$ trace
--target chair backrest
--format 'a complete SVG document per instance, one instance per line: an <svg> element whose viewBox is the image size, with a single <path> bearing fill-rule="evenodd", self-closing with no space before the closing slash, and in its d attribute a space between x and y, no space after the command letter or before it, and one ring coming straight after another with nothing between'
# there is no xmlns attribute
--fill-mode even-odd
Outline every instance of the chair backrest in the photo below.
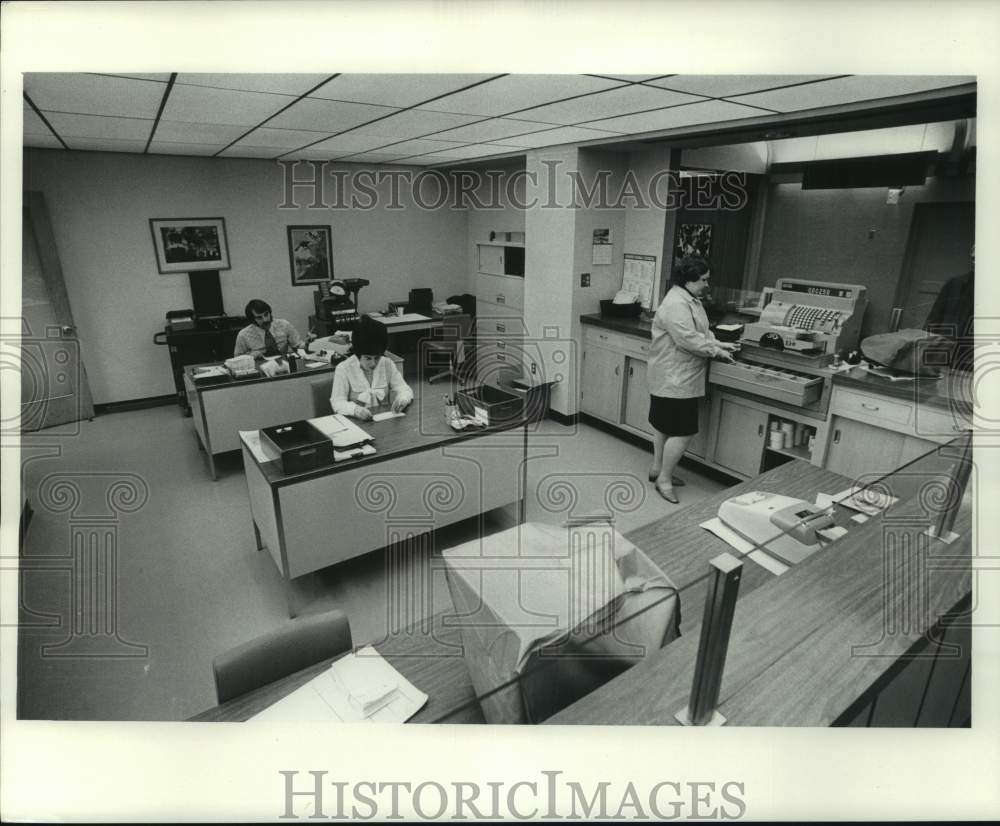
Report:
<svg viewBox="0 0 1000 826"><path fill-rule="evenodd" d="M433 340L439 341L460 342L468 339L474 318L470 315L463 313L444 316L440 327L433 330Z"/></svg>
<svg viewBox="0 0 1000 826"><path fill-rule="evenodd" d="M330 402L332 392L333 378L332 373L310 381L310 389L312 397L313 412L314 417L326 416L332 414L332 408Z"/></svg>
<svg viewBox="0 0 1000 826"><path fill-rule="evenodd" d="M342 610L332 610L319 614L302 616L288 622L279 628L216 657L212 662L218 704L222 703L305 668L350 650L352 646L352 638L348 618Z"/></svg>

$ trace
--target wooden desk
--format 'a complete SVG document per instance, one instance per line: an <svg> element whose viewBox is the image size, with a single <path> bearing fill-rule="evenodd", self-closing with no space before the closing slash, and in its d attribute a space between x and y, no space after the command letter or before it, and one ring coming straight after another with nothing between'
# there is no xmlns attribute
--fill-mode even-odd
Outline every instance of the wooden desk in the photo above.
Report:
<svg viewBox="0 0 1000 826"><path fill-rule="evenodd" d="M527 420L519 418L491 428L454 431L446 424L441 393L426 385L413 387L415 398L404 417L378 422L358 422L359 426L374 438L375 454L295 474L285 474L277 457L260 460L243 437L243 454L253 524L259 549L266 547L286 581L374 550L418 539L433 530L512 503L518 504L518 518L522 520L527 453Z"/></svg>
<svg viewBox="0 0 1000 826"><path fill-rule="evenodd" d="M898 481L884 484L902 500L892 511L853 527L847 536L775 578L751 561L745 561L718 707L732 725L829 726L943 615L962 599L971 589L971 507L961 514L954 528L962 537L951 546L924 543L926 553L919 552L921 527L929 522L919 497L913 495L916 470L909 476L904 468ZM687 612L684 636L545 722L553 724L629 724L678 725L673 715L688 705L704 600L704 584L681 592ZM665 519L628 535L681 584L706 567L707 559L722 549L716 538L700 534L703 551L691 545L691 524L713 515L721 500L747 490L769 490L812 500L816 492L834 493L848 486L845 478L796 460L685 510L673 520ZM901 609L907 614L894 633L887 633L887 622ZM670 563L663 554L679 550Z"/></svg>
<svg viewBox="0 0 1000 826"><path fill-rule="evenodd" d="M375 645L380 654L417 688L428 695L428 702L408 723L433 723L446 715L449 723L485 723L461 653L459 631L454 628L445 628L441 621L443 614L434 616L433 634L412 629ZM189 718L193 722L235 722L244 721L259 713L318 675L338 658L331 658Z"/></svg>
<svg viewBox="0 0 1000 826"><path fill-rule="evenodd" d="M313 417L313 405L309 382L333 372L333 368L329 366L316 367L269 378L264 376L244 379L230 379L214 384L195 384L191 372L202 365L189 365L184 368L184 387L191 410L195 433L207 456L210 474L214 481L217 477L214 458L218 454L239 449L240 443L238 434L240 430L253 430L283 422Z"/></svg>

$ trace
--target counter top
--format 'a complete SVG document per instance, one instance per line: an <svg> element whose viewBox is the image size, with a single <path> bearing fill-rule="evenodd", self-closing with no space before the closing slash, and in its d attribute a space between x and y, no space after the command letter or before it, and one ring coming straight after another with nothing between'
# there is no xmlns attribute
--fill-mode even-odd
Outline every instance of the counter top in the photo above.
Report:
<svg viewBox="0 0 1000 826"><path fill-rule="evenodd" d="M946 370L939 379L922 378L894 381L872 375L866 370L855 368L849 371L832 373L833 385L857 389L907 401L960 412L971 419L973 386L971 373L963 371Z"/></svg>
<svg viewBox="0 0 1000 826"><path fill-rule="evenodd" d="M651 321L644 321L639 317L628 318L624 317L614 317L603 315L599 313L580 315L580 323L605 328L626 334L633 335L647 339L651 339Z"/></svg>

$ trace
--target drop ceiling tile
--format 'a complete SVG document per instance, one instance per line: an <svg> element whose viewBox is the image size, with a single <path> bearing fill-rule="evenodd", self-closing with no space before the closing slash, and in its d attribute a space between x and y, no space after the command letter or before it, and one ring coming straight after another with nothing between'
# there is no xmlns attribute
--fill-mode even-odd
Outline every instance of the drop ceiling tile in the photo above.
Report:
<svg viewBox="0 0 1000 826"><path fill-rule="evenodd" d="M137 153L142 153L146 145L146 140L119 140L108 138L65 138L66 143L72 150L80 150Z"/></svg>
<svg viewBox="0 0 1000 826"><path fill-rule="evenodd" d="M693 94L700 94L712 97L721 97L749 93L821 79L830 76L824 75L675 75L670 77L648 82L652 85Z"/></svg>
<svg viewBox="0 0 1000 826"><path fill-rule="evenodd" d="M901 76L879 75L875 76L856 76L822 81L803 86L748 95L739 97L738 102L773 109L780 112L796 111L910 94L974 82L975 78L966 76Z"/></svg>
<svg viewBox="0 0 1000 826"><path fill-rule="evenodd" d="M240 157L249 158L274 159L280 155L282 150L277 148L235 145L224 150L218 157Z"/></svg>
<svg viewBox="0 0 1000 826"><path fill-rule="evenodd" d="M385 153L399 153L402 155L410 155L438 151L447 151L463 144L461 142L432 139L415 139L387 145L383 148Z"/></svg>
<svg viewBox="0 0 1000 826"><path fill-rule="evenodd" d="M309 96L344 101L359 102L398 107L408 107L487 79L492 76L487 74L341 74Z"/></svg>
<svg viewBox="0 0 1000 826"><path fill-rule="evenodd" d="M406 157L392 154L372 153L363 153L365 154L354 155L338 160L338 163L351 164L371 164L380 165L398 163L411 163L407 160L399 160Z"/></svg>
<svg viewBox="0 0 1000 826"><path fill-rule="evenodd" d="M26 134L23 141L24 147L44 148L63 149L62 145L56 137L50 134Z"/></svg>
<svg viewBox="0 0 1000 826"><path fill-rule="evenodd" d="M508 140L517 142L518 146L529 148L552 146L561 144L582 142L604 138L620 138L620 133L580 127L566 126L519 136Z"/></svg>
<svg viewBox="0 0 1000 826"><path fill-rule="evenodd" d="M421 137L475 122L482 119L475 116L412 109L400 112L382 120L357 128L357 133L383 135L386 141Z"/></svg>
<svg viewBox="0 0 1000 826"><path fill-rule="evenodd" d="M425 109L483 116L496 116L578 95L622 85L619 81L580 75L526 75L507 75L462 92L447 96L420 107Z"/></svg>
<svg viewBox="0 0 1000 826"><path fill-rule="evenodd" d="M364 134L352 131L325 140L308 149L326 153L328 157L350 153L365 152L376 149L388 143L393 143L391 138L381 138L376 135Z"/></svg>
<svg viewBox="0 0 1000 826"><path fill-rule="evenodd" d="M602 77L629 82L639 82L651 80L655 78L661 78L666 73L650 74L631 74L627 75L612 73L603 73L599 72L594 73Z"/></svg>
<svg viewBox="0 0 1000 826"><path fill-rule="evenodd" d="M107 77L117 77L157 81L165 83L169 81L171 73L146 73L124 72L109 72L107 73L93 73L98 76Z"/></svg>
<svg viewBox="0 0 1000 826"><path fill-rule="evenodd" d="M235 90L261 92L299 96L321 83L331 75L329 73L313 74L285 74L247 73L243 74L233 73L222 74L202 73L180 73L174 83L179 84Z"/></svg>
<svg viewBox="0 0 1000 826"><path fill-rule="evenodd" d="M196 86L175 84L168 99L162 117L166 120L252 126L258 124L288 104L290 100L289 96L208 88Z"/></svg>
<svg viewBox="0 0 1000 826"><path fill-rule="evenodd" d="M631 85L620 88L531 109L517 114L518 118L529 118L535 121L569 125L602 117L612 117L642 111L698 101L700 97L639 85Z"/></svg>
<svg viewBox="0 0 1000 826"><path fill-rule="evenodd" d="M394 112L395 108L365 104L310 98L305 98L297 102L266 125L278 128L314 130L332 133L347 130Z"/></svg>
<svg viewBox="0 0 1000 826"><path fill-rule="evenodd" d="M461 127L433 135L435 139L451 140L465 143L478 142L490 142L497 141L514 145L520 145L514 136L524 133L528 133L551 128L553 124L523 120L493 118L472 125Z"/></svg>
<svg viewBox="0 0 1000 826"><path fill-rule="evenodd" d="M278 129L263 127L254 130L235 145L240 146L246 146L267 147L279 149L296 149L326 138L328 133L311 131Z"/></svg>
<svg viewBox="0 0 1000 826"><path fill-rule="evenodd" d="M426 166L447 163L459 162L467 159L445 153L432 153L427 155L423 155L405 159L404 163L413 165Z"/></svg>
<svg viewBox="0 0 1000 826"><path fill-rule="evenodd" d="M523 154L523 148L514 146L495 144L485 144L473 144L468 146L452 148L442 152L432 153L436 156L448 156L453 159L466 159L512 153L519 153Z"/></svg>
<svg viewBox="0 0 1000 826"><path fill-rule="evenodd" d="M149 148L149 153L156 154L192 155L209 157L224 148L225 144L195 143L153 140Z"/></svg>
<svg viewBox="0 0 1000 826"><path fill-rule="evenodd" d="M25 73L24 78L24 90L40 110L116 116L155 118L166 86L162 83L146 80L128 79L83 73Z"/></svg>
<svg viewBox="0 0 1000 826"><path fill-rule="evenodd" d="M247 131L247 126L241 125L228 125L212 123L193 123L177 121L161 120L158 125L153 141L161 141L194 144L220 144L220 148L239 137Z"/></svg>
<svg viewBox="0 0 1000 826"><path fill-rule="evenodd" d="M601 120L586 124L590 127L628 134L635 134L701 124L705 124L761 116L758 110L723 101L706 101L706 102Z"/></svg>
<svg viewBox="0 0 1000 826"><path fill-rule="evenodd" d="M111 138L121 140L148 140L154 121L150 119L139 119L47 112L46 116L56 132L64 138L76 137L93 138Z"/></svg>
<svg viewBox="0 0 1000 826"><path fill-rule="evenodd" d="M42 119L29 107L26 104L23 110L23 131L25 135L52 135L52 132Z"/></svg>

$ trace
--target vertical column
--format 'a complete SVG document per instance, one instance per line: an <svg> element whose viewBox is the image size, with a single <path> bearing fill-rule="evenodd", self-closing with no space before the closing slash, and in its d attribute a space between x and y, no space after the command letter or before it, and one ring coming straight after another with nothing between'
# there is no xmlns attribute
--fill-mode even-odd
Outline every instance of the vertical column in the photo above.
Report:
<svg viewBox="0 0 1000 826"><path fill-rule="evenodd" d="M684 725L722 725L726 720L717 710L719 695L742 571L742 563L730 554L724 553L711 560L711 580L708 588L692 687L688 706L675 714L675 718Z"/></svg>

